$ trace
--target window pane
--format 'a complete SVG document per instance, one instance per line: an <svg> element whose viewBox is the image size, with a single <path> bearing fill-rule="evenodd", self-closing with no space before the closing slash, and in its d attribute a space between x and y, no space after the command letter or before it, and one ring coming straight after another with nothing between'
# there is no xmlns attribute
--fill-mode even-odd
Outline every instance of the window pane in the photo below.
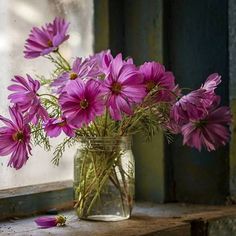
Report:
<svg viewBox="0 0 236 236"><path fill-rule="evenodd" d="M70 37L68 41L63 44L62 51L66 58L71 59L76 56L86 56L92 53L93 37L93 0L4 0L0 0L0 13L1 17L0 32L0 65L0 79L1 83L0 90L0 113L4 115L8 114L7 88L13 75L24 75L27 73L34 77L36 74L49 76L52 66L46 59L40 58L29 60L23 58L24 42L33 26L40 26L53 20L55 16L60 16L65 18L71 22L70 27ZM23 168L17 171L7 166L9 157L0 157L0 189L56 181L72 179L73 171L73 156L75 148L66 151L62 159L59 167L55 167L50 162L52 158L52 153L45 152L42 148L37 147L33 149L33 154ZM63 137L59 139L53 139L53 143L57 144Z"/></svg>

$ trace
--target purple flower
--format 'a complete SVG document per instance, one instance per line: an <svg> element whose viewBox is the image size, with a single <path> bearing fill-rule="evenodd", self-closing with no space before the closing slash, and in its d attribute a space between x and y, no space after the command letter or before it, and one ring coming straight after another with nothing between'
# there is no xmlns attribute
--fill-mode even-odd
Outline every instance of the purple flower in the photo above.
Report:
<svg viewBox="0 0 236 236"><path fill-rule="evenodd" d="M41 105L39 101L37 102L35 103L37 104L32 105L31 109L26 113L26 120L27 118L28 122L31 122L36 125L36 123L37 125L40 119L44 122L46 122L49 118L49 116L47 110Z"/></svg>
<svg viewBox="0 0 236 236"><path fill-rule="evenodd" d="M108 49L109 50L105 50L95 54L94 56L90 57L90 59L96 62L97 67L100 72L100 73L105 74L107 74L109 71L109 66L111 62L113 59L113 57L110 50Z"/></svg>
<svg viewBox="0 0 236 236"><path fill-rule="evenodd" d="M202 89L206 89L205 90L214 92L214 91L216 88L221 82L221 77L218 73L214 73L210 75L209 75L207 79L203 85L201 87Z"/></svg>
<svg viewBox="0 0 236 236"><path fill-rule="evenodd" d="M200 151L203 145L208 151L214 150L223 144L224 146L229 139L229 130L227 126L231 123L232 117L229 108L223 106L217 108L214 106L207 115L201 119L195 121L191 121L182 127L182 133L184 138L183 143L191 147L194 147Z"/></svg>
<svg viewBox="0 0 236 236"><path fill-rule="evenodd" d="M37 91L39 90L40 86L40 85L39 81L35 80L32 79L30 75L27 75L27 79L20 76L15 76L11 81L15 83L15 84L9 86L8 89L9 90L14 92L7 97L9 98L11 103L17 104L22 111L22 112L26 112L27 111L31 108L33 104L38 103Z"/></svg>
<svg viewBox="0 0 236 236"><path fill-rule="evenodd" d="M66 221L66 217L65 217L61 215L57 216L54 216L40 217L35 220L35 223L42 228L49 228L57 226L64 226Z"/></svg>
<svg viewBox="0 0 236 236"><path fill-rule="evenodd" d="M46 110L42 107L40 100L38 97L37 93L38 89L39 91L40 85L39 81L35 80L30 77L30 75L27 75L27 79L20 76L16 76L11 80L16 83L14 84L9 86L8 89L14 92L8 96L8 97L12 103L16 104L23 113L28 113L25 115L28 120L28 122L32 121L32 123L37 124L40 117L45 122L48 118L48 114Z"/></svg>
<svg viewBox="0 0 236 236"><path fill-rule="evenodd" d="M51 137L56 137L60 135L62 131L68 136L71 137L73 137L75 134L74 128L69 125L68 124L65 118L66 117L62 117L58 119L54 118L49 119L45 125L45 127L44 129L48 136Z"/></svg>
<svg viewBox="0 0 236 236"><path fill-rule="evenodd" d="M52 23L49 23L42 27L41 28L35 27L32 29L28 39L26 40L24 53L26 58L30 59L33 58L46 55L58 49L59 45L69 38L69 35L67 35L67 31L69 26L69 23L65 21L65 20L58 17L56 17Z"/></svg>
<svg viewBox="0 0 236 236"><path fill-rule="evenodd" d="M10 161L9 159L8 166L13 167L16 169L20 169L26 162L28 160L31 149L30 142L30 128L28 124L24 121L24 117L23 116L19 111L19 110L16 106L12 108L9 108L9 112L12 120L10 120L0 115L0 119L6 126L0 128L0 154L1 156L5 156L11 154Z"/></svg>
<svg viewBox="0 0 236 236"><path fill-rule="evenodd" d="M174 119L173 120L171 116L169 120L165 125L164 123L164 128L173 134L177 134L181 133L181 129L182 127L180 123L177 123Z"/></svg>
<svg viewBox="0 0 236 236"><path fill-rule="evenodd" d="M216 98L216 95L214 91L219 83L221 82L221 76L220 76L216 73L210 75L202 86L197 90L195 90L186 95L181 97L173 106L171 110L171 116L178 124L179 122L183 124L187 122L189 121L187 120L198 120L206 115L208 112L209 107L212 105Z"/></svg>
<svg viewBox="0 0 236 236"><path fill-rule="evenodd" d="M67 85L72 81L76 79L87 80L92 78L96 78L99 74L98 69L96 65L96 61L88 59L83 60L82 58L76 58L76 59L73 64L72 69L72 70L68 72L64 72L56 79L51 84L52 87L56 87L56 93L60 93L64 90L66 90Z"/></svg>
<svg viewBox="0 0 236 236"><path fill-rule="evenodd" d="M171 110L171 116L177 123L180 122L184 122L190 120L188 119L197 120L202 117L207 113L207 109L212 103L212 97L209 92L204 89L199 89L193 91L186 95L180 98L180 100L176 102L173 106Z"/></svg>
<svg viewBox="0 0 236 236"><path fill-rule="evenodd" d="M96 116L102 115L104 110L104 104L103 100L101 96L100 87L100 83L94 80L89 80L86 82L78 79L71 82L67 87L66 92L63 92L59 98L59 102L61 106L63 114L66 117L68 124L78 128L82 127L84 124L88 124L96 118Z"/></svg>
<svg viewBox="0 0 236 236"><path fill-rule="evenodd" d="M140 66L139 71L143 74L144 82L146 89L147 93L157 86L159 90L156 95L157 102L158 101L171 101L176 96L173 96L173 92L176 87L175 83L175 79L172 73L167 71L165 71L165 67L161 64L157 62L145 62L144 64Z"/></svg>
<svg viewBox="0 0 236 236"><path fill-rule="evenodd" d="M109 109L111 115L114 120L122 120L122 112L131 116L133 112L132 110L132 106L138 103L142 102L143 99L146 93L143 84L142 76L136 68L131 62L124 62L122 59L122 55L118 54L111 62L109 68L109 72L104 81L102 90L103 94L107 97L106 100L106 104Z"/></svg>

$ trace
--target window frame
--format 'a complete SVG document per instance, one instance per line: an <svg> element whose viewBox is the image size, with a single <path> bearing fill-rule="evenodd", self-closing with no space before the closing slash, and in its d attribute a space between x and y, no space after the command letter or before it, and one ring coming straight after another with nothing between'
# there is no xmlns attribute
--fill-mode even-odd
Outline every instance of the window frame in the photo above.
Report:
<svg viewBox="0 0 236 236"><path fill-rule="evenodd" d="M41 184L12 188L3 190L0 190L0 220L16 217L23 217L36 214L44 213L51 209L62 210L73 209L73 183L70 179L65 181L61 181Z"/></svg>
<svg viewBox="0 0 236 236"><path fill-rule="evenodd" d="M38 214L47 213L51 209L55 209L56 213L58 211L72 209L73 207L73 180L63 180L61 181L49 182L40 184L28 185L17 187L0 189L0 220L11 219L17 217L24 217Z"/></svg>

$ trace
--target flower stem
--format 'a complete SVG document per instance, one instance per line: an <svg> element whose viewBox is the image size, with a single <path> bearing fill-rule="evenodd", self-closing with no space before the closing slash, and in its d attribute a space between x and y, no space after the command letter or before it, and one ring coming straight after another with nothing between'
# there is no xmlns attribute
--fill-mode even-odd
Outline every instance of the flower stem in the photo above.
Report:
<svg viewBox="0 0 236 236"><path fill-rule="evenodd" d="M58 99L57 97L51 94L36 94L40 97L45 96L53 97L51 98Z"/></svg>
<svg viewBox="0 0 236 236"><path fill-rule="evenodd" d="M103 136L105 136L107 132L106 130L107 128L108 115L108 111L106 107L105 115L104 128L103 132Z"/></svg>
<svg viewBox="0 0 236 236"><path fill-rule="evenodd" d="M92 130L90 126L87 126L87 129L90 134L90 136L94 137L95 136L93 130L93 128Z"/></svg>
<svg viewBox="0 0 236 236"><path fill-rule="evenodd" d="M44 57L49 60L56 65L57 69L61 69L65 71L68 71L67 65L66 68L64 64L63 64L58 60L54 58L52 57L54 56L48 55L44 56Z"/></svg>
<svg viewBox="0 0 236 236"><path fill-rule="evenodd" d="M71 71L71 67L68 61L63 57L59 51L58 49L55 53L60 57L65 64L65 65L69 71L70 69Z"/></svg>
<svg viewBox="0 0 236 236"><path fill-rule="evenodd" d="M93 122L93 123L96 130L98 134L98 136L100 136L100 132L98 127L95 120L94 122Z"/></svg>
<svg viewBox="0 0 236 236"><path fill-rule="evenodd" d="M42 128L38 129L37 129L33 131L31 131L31 134L35 133L44 129Z"/></svg>
<svg viewBox="0 0 236 236"><path fill-rule="evenodd" d="M115 179L113 183L115 186L119 191L121 199L122 205L122 210L124 215L125 213L125 206L124 201L126 196L123 197L123 195L125 195L122 190L122 189L119 179L118 179L116 171L114 166L113 170L113 174L114 172ZM111 176L112 178L112 175Z"/></svg>

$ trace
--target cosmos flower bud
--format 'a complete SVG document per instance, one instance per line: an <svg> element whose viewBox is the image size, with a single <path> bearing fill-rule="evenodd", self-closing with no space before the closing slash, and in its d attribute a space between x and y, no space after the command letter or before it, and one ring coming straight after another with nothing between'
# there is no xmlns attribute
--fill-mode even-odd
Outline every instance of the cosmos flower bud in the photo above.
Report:
<svg viewBox="0 0 236 236"><path fill-rule="evenodd" d="M44 228L48 228L58 226L64 226L66 222L66 217L62 216L64 215L59 215L57 216L52 216L44 217L40 217L35 220L35 222L39 227Z"/></svg>

